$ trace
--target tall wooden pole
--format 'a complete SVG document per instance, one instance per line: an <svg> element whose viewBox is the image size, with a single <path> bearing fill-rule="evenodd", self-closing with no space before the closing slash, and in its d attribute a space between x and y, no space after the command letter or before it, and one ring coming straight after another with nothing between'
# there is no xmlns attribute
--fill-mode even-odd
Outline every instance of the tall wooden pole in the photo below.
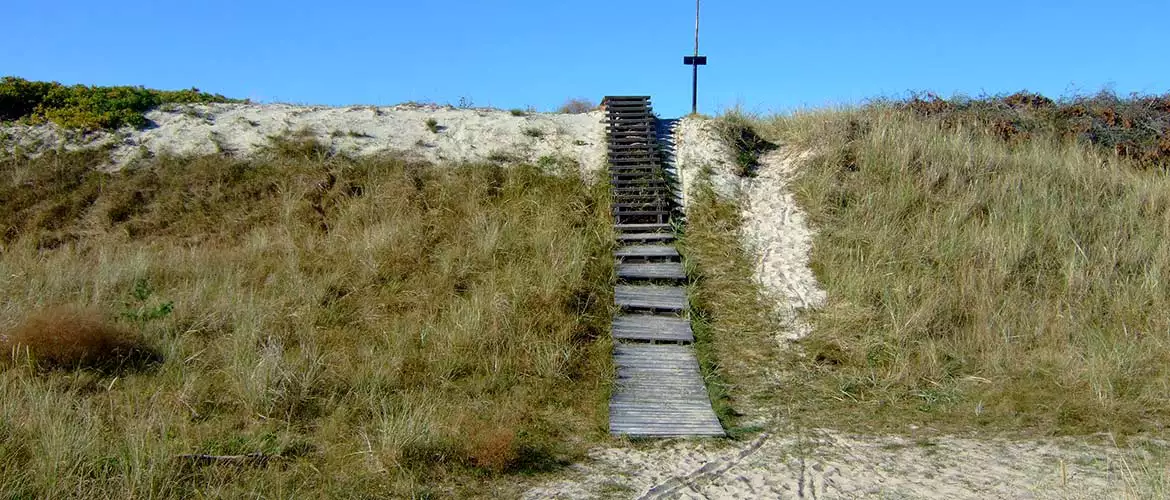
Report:
<svg viewBox="0 0 1170 500"><path fill-rule="evenodd" d="M693 77L692 100L692 114L697 114L697 86L698 64L693 64ZM694 55L697 60L699 54L699 26L700 0L696 0L696 11L695 34L695 48Z"/></svg>

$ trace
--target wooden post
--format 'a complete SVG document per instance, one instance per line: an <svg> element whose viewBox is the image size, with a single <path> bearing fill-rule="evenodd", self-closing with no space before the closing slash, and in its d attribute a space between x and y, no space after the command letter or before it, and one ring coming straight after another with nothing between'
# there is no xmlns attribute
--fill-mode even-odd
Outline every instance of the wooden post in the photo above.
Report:
<svg viewBox="0 0 1170 500"><path fill-rule="evenodd" d="M692 65L693 67L692 103L692 114L697 114L697 87L698 63ZM699 54L699 40L700 0L696 0L696 11L695 34L695 44L694 55L697 62Z"/></svg>

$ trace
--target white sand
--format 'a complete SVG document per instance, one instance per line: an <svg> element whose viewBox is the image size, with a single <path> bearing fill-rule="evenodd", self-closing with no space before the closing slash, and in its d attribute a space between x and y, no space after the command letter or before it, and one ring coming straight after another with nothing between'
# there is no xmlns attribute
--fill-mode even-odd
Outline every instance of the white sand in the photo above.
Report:
<svg viewBox="0 0 1170 500"><path fill-rule="evenodd" d="M1019 440L949 437L924 438L855 436L832 431L783 429L765 433L749 441L728 444L724 442L665 441L634 448L612 448L593 450L590 463L575 465L566 478L528 490L524 498L910 498L969 499L1004 498L1098 499L1123 497L1126 492L1126 471L1131 463L1123 451L1097 439L1092 444L1075 440Z"/></svg>
<svg viewBox="0 0 1170 500"><path fill-rule="evenodd" d="M756 177L745 180L742 185L741 202L743 219L742 238L744 247L757 258L755 275L765 294L772 298L784 323L790 327L780 335L786 340L791 341L804 337L811 330L798 313L821 306L826 297L809 266L809 253L812 248L813 234L808 224L806 215L788 189L788 183L803 155L782 148L763 156Z"/></svg>
<svg viewBox="0 0 1170 500"><path fill-rule="evenodd" d="M716 137L712 121L704 118L687 117L679 120L674 127L675 149L675 163L683 198L684 209L688 203L694 183L704 168L710 169L710 178L717 195L733 199L739 196L740 178L734 174L734 166L733 155L729 147Z"/></svg>
<svg viewBox="0 0 1170 500"><path fill-rule="evenodd" d="M798 155L784 148L764 155L755 177L743 178L736 176L732 150L716 136L711 120L700 118L684 118L675 126L676 164L683 191L683 205L689 200L689 191L704 168L709 169L712 186L719 196L736 201L741 207L744 220L741 237L744 247L756 260L756 278L763 292L773 299L777 315L788 328L777 334L784 340L797 340L807 334L809 327L799 316L799 312L815 308L823 303L825 295L808 265L813 236L804 213L788 190L789 179L795 173Z"/></svg>
<svg viewBox="0 0 1170 500"><path fill-rule="evenodd" d="M173 106L148 112L146 116L154 125L144 130L123 129L116 132L99 132L86 136L61 130L52 125L34 127L14 125L0 127L0 143L9 153L18 149L33 154L59 147L69 149L115 144L107 169L119 169L144 156L161 154L196 155L224 152L243 157L253 155L275 135L306 130L337 152L357 156L392 153L434 162L483 161L494 155L509 155L525 161L535 161L544 156L566 157L576 161L585 169L598 169L604 160L604 127L600 112L581 114L554 114L536 113L515 117L509 111L408 105L388 107L314 107L273 104L212 104ZM435 119L441 129L436 133L427 129L427 119Z"/></svg>

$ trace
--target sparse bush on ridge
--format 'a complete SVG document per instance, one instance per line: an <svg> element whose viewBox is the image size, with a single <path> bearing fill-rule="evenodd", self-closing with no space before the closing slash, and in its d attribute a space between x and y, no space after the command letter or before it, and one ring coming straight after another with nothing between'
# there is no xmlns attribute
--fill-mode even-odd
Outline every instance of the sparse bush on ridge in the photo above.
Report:
<svg viewBox="0 0 1170 500"><path fill-rule="evenodd" d="M78 85L66 86L56 82L37 82L10 76L0 79L0 120L28 120L34 123L52 122L66 128L95 130L100 129L114 129L124 126L140 128L146 125L145 112L160 105L170 103L184 104L207 103L246 102L226 98L222 95L205 93L195 89L172 91L164 91L128 86L106 87Z"/></svg>
<svg viewBox="0 0 1170 500"><path fill-rule="evenodd" d="M1028 141L1034 137L1043 140L1078 140L1135 161L1138 165L1165 169L1170 168L1170 94L1147 96L1135 95L1125 98L1104 91L1092 96L1078 96L1056 100L1022 90L1011 95L976 98L957 97L949 100L930 93L915 95L903 101L878 101L878 105L910 110L919 115L939 120L947 129L962 125L984 127L1004 141Z"/></svg>
<svg viewBox="0 0 1170 500"><path fill-rule="evenodd" d="M597 108L597 105L590 100L585 98L570 98L563 103L557 111L558 113L573 114L578 114L587 113Z"/></svg>

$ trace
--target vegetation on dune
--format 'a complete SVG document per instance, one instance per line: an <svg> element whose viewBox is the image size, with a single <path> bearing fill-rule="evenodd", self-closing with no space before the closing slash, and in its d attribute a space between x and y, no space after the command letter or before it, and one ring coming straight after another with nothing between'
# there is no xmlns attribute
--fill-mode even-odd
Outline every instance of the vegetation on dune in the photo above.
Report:
<svg viewBox="0 0 1170 500"><path fill-rule="evenodd" d="M466 496L515 487L510 474L549 470L578 458L589 441L603 438L610 363L606 332L612 301L606 185L583 181L575 165L435 167L389 159L350 160L294 135L276 140L265 157L249 161L221 157L159 158L152 164L111 174L92 170L99 152L47 153L39 158L8 157L0 160L0 250L1 338L5 344L0 373L0 498L245 496ZM105 370L89 362L140 344L154 354L148 370ZM63 351L53 371L24 361ZM73 316L44 309L53 303L76 306ZM252 457L223 463L190 455Z"/></svg>
<svg viewBox="0 0 1170 500"><path fill-rule="evenodd" d="M880 102L856 109L802 113L756 120L755 127L764 138L811 150L813 155L791 186L817 230L811 264L829 295L829 303L810 316L815 330L801 343L804 356L792 355L783 400L793 417L866 427L901 426L909 421L950 428L1032 429L1047 433L1114 431L1122 434L1158 429L1170 419L1170 301L1164 280L1170 273L1170 184L1158 145L1167 141L1166 97L1119 99L1106 95L1058 103L1019 93L1005 98L950 101L917 98L904 102Z"/></svg>
<svg viewBox="0 0 1170 500"><path fill-rule="evenodd" d="M169 103L182 104L207 103L246 102L226 98L221 95L202 92L194 88L188 90L166 91L127 86L104 87L80 85L66 86L56 82L30 81L16 77L8 76L0 79L0 121L26 120L32 123L52 122L66 128L87 130L116 129L125 126L140 128L148 125L144 113L152 108Z"/></svg>
<svg viewBox="0 0 1170 500"><path fill-rule="evenodd" d="M557 110L558 113L573 114L578 114L587 113L594 110L598 107L595 103L588 99L584 98L569 98Z"/></svg>
<svg viewBox="0 0 1170 500"><path fill-rule="evenodd" d="M1030 92L1019 92L1011 95L973 99L967 98L944 99L934 94L918 95L904 101L884 102L880 105L913 111L918 115L938 120L946 128L978 125L1006 142L1025 142L1031 140L1078 140L1114 153L1142 167L1170 168L1170 95L1120 97L1107 91L1091 96L1078 96L1057 101Z"/></svg>

